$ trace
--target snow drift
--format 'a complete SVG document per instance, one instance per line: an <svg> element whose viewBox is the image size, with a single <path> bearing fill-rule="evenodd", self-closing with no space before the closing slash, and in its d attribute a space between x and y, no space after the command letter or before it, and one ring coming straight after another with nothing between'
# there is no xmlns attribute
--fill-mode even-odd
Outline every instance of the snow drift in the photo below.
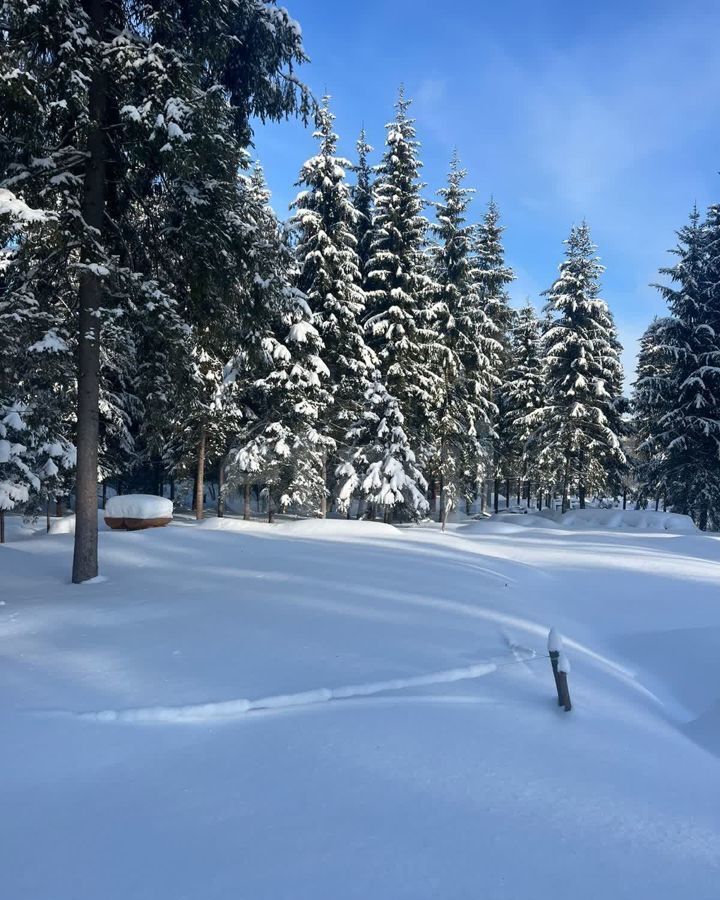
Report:
<svg viewBox="0 0 720 900"><path fill-rule="evenodd" d="M689 533L696 532L697 528L690 517L678 514L643 510L599 509L571 510L554 519L562 527L586 527L602 529L628 529L660 532Z"/></svg>

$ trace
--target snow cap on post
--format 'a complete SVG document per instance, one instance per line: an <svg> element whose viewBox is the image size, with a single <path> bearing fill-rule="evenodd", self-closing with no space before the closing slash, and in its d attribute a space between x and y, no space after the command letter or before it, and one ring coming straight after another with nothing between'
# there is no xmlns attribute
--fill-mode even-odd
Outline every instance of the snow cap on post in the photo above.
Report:
<svg viewBox="0 0 720 900"><path fill-rule="evenodd" d="M561 652L563 648L563 641L561 635L553 626L549 632L547 644L547 648L549 653L557 652Z"/></svg>
<svg viewBox="0 0 720 900"><path fill-rule="evenodd" d="M565 653L561 651L558 660L558 671L567 674L570 672L570 664L568 659Z"/></svg>

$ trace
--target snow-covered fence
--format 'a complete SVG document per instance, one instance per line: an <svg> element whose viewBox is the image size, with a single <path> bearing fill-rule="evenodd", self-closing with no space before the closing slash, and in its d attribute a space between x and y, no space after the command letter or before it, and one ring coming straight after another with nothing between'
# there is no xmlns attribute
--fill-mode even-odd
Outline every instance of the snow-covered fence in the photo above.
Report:
<svg viewBox="0 0 720 900"><path fill-rule="evenodd" d="M552 668L558 699L558 705L564 707L565 711L571 711L572 707L569 691L567 676L570 671L570 664L564 651L562 638L555 628L550 629L547 646Z"/></svg>

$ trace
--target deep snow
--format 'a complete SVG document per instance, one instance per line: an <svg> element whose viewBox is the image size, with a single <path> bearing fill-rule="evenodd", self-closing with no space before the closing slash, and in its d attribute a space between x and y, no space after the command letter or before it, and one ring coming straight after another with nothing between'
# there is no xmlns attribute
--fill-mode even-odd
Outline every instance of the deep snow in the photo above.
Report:
<svg viewBox="0 0 720 900"><path fill-rule="evenodd" d="M229 519L196 526L187 520L144 533L101 533L103 583L69 585L71 535L32 536L10 517L11 542L0 548L0 755L2 894L12 900L425 900L520 900L524 897L718 900L720 870L720 537L658 530L609 530L511 516L453 526L443 535L434 526L409 528L341 521L267 524ZM549 626L563 634L574 712L558 711L546 649Z"/></svg>

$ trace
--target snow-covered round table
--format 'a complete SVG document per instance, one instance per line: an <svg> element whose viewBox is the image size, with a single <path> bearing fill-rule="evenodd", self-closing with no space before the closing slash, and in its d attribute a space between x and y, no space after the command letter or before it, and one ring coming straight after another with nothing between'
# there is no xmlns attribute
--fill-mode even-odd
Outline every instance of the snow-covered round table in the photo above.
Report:
<svg viewBox="0 0 720 900"><path fill-rule="evenodd" d="M171 522L173 515L173 504L171 500L153 495L135 494L113 496L107 500L105 511L105 522L112 529L138 530L164 526Z"/></svg>

